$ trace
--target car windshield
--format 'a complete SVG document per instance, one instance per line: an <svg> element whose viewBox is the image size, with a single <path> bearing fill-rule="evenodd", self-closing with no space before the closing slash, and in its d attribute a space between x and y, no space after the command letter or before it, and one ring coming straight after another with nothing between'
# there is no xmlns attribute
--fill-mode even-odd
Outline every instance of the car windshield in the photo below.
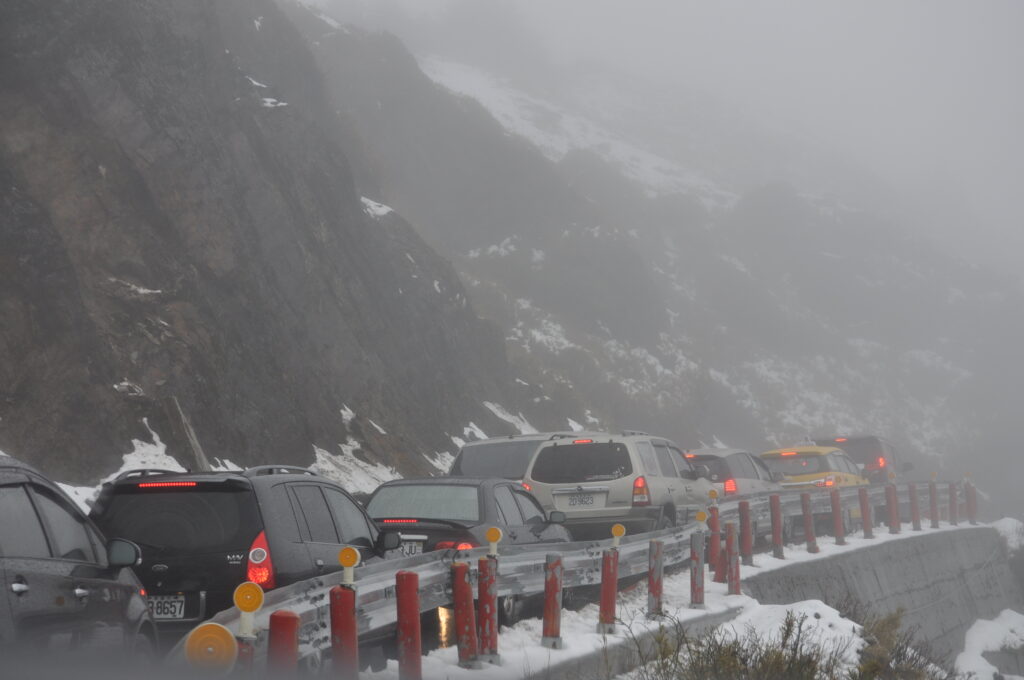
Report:
<svg viewBox="0 0 1024 680"><path fill-rule="evenodd" d="M465 522L475 522L480 520L478 490L476 486L446 484L403 484L379 488L368 503L367 510L373 519L393 518L436 519Z"/></svg>
<svg viewBox="0 0 1024 680"><path fill-rule="evenodd" d="M717 456L697 455L693 457L688 457L689 462L694 465L704 465L708 467L710 472L709 480L716 482L720 482L732 476L727 463L725 459Z"/></svg>
<svg viewBox="0 0 1024 680"><path fill-rule="evenodd" d="M827 456L807 454L762 458L770 470L779 472L791 476L831 471L830 463Z"/></svg>
<svg viewBox="0 0 1024 680"><path fill-rule="evenodd" d="M510 440L468 445L462 448L451 470L451 476L496 477L518 480L522 479L540 442L536 440Z"/></svg>
<svg viewBox="0 0 1024 680"><path fill-rule="evenodd" d="M205 485L189 488L140 488L134 484L118 490L110 499L101 515L94 519L107 536L129 539L144 547L144 553L173 554L181 556L247 549L263 527L252 489Z"/></svg>
<svg viewBox="0 0 1024 680"><path fill-rule="evenodd" d="M598 443L553 445L542 449L534 464L531 475L534 481L545 483L574 483L617 479L631 474L633 470L628 452L625 445L620 443Z"/></svg>

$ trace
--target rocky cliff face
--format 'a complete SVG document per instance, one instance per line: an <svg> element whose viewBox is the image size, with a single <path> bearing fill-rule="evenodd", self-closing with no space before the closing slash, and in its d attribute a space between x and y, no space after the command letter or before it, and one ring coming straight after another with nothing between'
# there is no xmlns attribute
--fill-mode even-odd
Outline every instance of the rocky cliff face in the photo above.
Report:
<svg viewBox="0 0 1024 680"><path fill-rule="evenodd" d="M173 429L166 402L174 396L189 417L208 455L246 463L311 461L313 444L334 453L353 434L371 457L412 473L426 470L424 455L451 447L446 431L456 432L487 398L500 401L507 371L500 334L476 317L451 266L429 249L397 214L358 195L343 148L355 148L323 94L315 65L295 29L269 0L159 2L147 0L37 2L11 0L0 9L0 448L73 480L93 481L131 447L131 438L149 438L142 418L167 440ZM357 417L342 418L345 406Z"/></svg>

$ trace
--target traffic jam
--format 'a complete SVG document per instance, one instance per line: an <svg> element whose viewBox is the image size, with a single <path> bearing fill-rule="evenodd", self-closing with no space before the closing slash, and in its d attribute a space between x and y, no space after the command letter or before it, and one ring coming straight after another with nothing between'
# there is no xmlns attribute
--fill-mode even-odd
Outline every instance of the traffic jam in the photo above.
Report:
<svg viewBox="0 0 1024 680"><path fill-rule="evenodd" d="M236 471L184 472L144 469L126 471L102 486L87 515L53 482L27 464L0 456L0 568L7 593L0 601L0 642L13 654L43 649L55 657L111 659L151 666L177 647L187 646L189 633L210 619L247 601L274 597L275 591L353 569L447 551L453 555L502 540L503 549L523 553L557 550L559 544L606 539L614 526L620 536L670 529L706 519L705 509L716 499L757 498L786 491L883 485L909 469L883 439L874 436L825 438L759 454L728 448L682 449L669 440L636 431L616 432L556 432L502 437L465 443L446 476L389 481L365 497L356 497L336 482L302 467L266 465ZM378 670L399 654L398 630L386 626L358 639L360 666ZM496 597L496 621L503 627L543 613L543 591ZM421 613L425 651L446 643L452 613L445 607ZM601 597L596 586L565 590L564 607L580 607ZM764 547L773 528L765 513L752 519L752 541ZM780 528L786 541L802 538L806 525L793 519ZM814 515L814 532L830 533L834 525L832 514ZM843 518L845 530L864 518L855 506Z"/></svg>

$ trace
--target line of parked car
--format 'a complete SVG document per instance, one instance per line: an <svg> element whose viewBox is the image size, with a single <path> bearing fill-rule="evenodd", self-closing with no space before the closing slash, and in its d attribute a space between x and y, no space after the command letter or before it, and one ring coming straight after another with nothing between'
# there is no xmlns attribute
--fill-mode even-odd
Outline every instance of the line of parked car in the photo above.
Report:
<svg viewBox="0 0 1024 680"><path fill-rule="evenodd" d="M10 457L0 457L0 567L5 593L0 598L0 645L71 651L114 647L129 655L154 656L201 622L231 605L232 591L242 581L253 581L268 590L340 569L336 556L343 545L358 548L365 563L434 550L459 550L484 545L486 528L500 526L507 542L517 545L606 538L612 523L624 523L631 534L686 523L714 489L723 497L798 488L864 485L880 479L876 472L895 467L895 453L876 437L836 438L756 455L737 449L682 449L669 440L633 430L616 434L597 432L556 432L481 440L463 445L448 476L392 481L381 485L362 505L340 485L306 469L287 466L261 466L234 472L127 471L103 486L87 518L57 486L31 467ZM499 603L502 623L513 624L530 603L507 597ZM380 640L363 642L383 653L366 659L379 668L391 642L386 631ZM757 526L766 533L769 523L758 517Z"/></svg>

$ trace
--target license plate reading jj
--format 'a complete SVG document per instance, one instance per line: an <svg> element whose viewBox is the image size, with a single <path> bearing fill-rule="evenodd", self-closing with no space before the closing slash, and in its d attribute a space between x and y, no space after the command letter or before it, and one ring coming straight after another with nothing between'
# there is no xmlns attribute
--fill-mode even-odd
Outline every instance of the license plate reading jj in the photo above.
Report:
<svg viewBox="0 0 1024 680"><path fill-rule="evenodd" d="M148 598L148 603L154 619L179 619L184 618L185 596L152 596Z"/></svg>
<svg viewBox="0 0 1024 680"><path fill-rule="evenodd" d="M573 494L569 496L569 506L588 506L594 504L594 494Z"/></svg>

